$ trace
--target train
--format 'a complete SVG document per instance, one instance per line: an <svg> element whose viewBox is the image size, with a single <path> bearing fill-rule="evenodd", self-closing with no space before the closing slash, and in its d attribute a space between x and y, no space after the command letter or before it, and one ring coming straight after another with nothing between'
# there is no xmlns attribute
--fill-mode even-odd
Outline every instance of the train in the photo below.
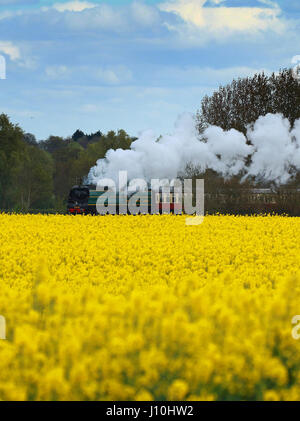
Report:
<svg viewBox="0 0 300 421"><path fill-rule="evenodd" d="M94 215L98 214L97 207L97 202L100 197L105 194L105 199L103 199L104 214L107 213L124 213L124 209L127 209L127 213L130 213L130 200L136 192L130 192L125 195L106 189L97 190L94 186L83 186L75 185L70 191L67 203L67 213L74 215L79 214L90 214ZM135 203L137 208L134 214L146 214L155 213L157 214L172 213L178 214L182 212L182 208L180 194L178 193L171 187L167 193L163 188L157 190L149 189L145 191L139 191L139 198Z"/></svg>

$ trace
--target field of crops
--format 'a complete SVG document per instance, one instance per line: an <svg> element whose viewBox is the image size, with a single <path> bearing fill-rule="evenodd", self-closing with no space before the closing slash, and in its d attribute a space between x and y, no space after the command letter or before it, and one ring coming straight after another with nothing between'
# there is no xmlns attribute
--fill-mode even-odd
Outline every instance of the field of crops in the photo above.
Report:
<svg viewBox="0 0 300 421"><path fill-rule="evenodd" d="M213 216L206 217L202 226L186 226L184 216L122 216L88 217L25 215L2 215L0 219L0 314L6 318L6 340L0 340L0 400L161 400L300 399L300 342L292 338L292 317L300 313L300 220L296 218Z"/></svg>

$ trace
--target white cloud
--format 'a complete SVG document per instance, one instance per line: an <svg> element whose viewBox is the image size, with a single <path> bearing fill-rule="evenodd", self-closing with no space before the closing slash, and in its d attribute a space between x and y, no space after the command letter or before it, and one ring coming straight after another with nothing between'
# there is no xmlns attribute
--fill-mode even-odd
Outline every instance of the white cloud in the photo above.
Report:
<svg viewBox="0 0 300 421"><path fill-rule="evenodd" d="M122 65L120 66L103 67L99 66L74 66L72 67L64 65L54 65L46 67L45 72L46 77L53 80L64 80L69 79L73 81L78 81L88 79L94 79L98 83L105 85L119 85L128 82L132 80L132 73L128 67Z"/></svg>
<svg viewBox="0 0 300 421"><path fill-rule="evenodd" d="M97 114L105 112L105 108L107 107L107 104L100 104L89 103L85 104L81 105L83 106L79 106L79 110L86 114Z"/></svg>
<svg viewBox="0 0 300 421"><path fill-rule="evenodd" d="M257 0L261 3L271 7L274 8L280 9L279 5L274 1L272 0Z"/></svg>
<svg viewBox="0 0 300 421"><path fill-rule="evenodd" d="M132 74L130 70L126 67L124 66L116 66L118 67L106 68L99 68L92 72L98 80L108 84L114 85L118 85L118 84L130 81L132 78Z"/></svg>
<svg viewBox="0 0 300 421"><path fill-rule="evenodd" d="M218 5L226 1L227 0L210 0L210 3Z"/></svg>
<svg viewBox="0 0 300 421"><path fill-rule="evenodd" d="M62 3L54 3L53 8L60 12L70 11L75 12L80 12L86 9L90 9L95 7L97 6L93 3L88 2L84 1L75 0L70 2Z"/></svg>
<svg viewBox="0 0 300 421"><path fill-rule="evenodd" d="M81 11L81 13L71 14L67 14L65 17L65 21L67 25L72 29L79 30L93 29L102 30L108 30L113 31L120 32L129 28L128 21L123 14L121 10L118 10L106 4L102 4L92 9L86 9Z"/></svg>
<svg viewBox="0 0 300 421"><path fill-rule="evenodd" d="M194 66L162 66L158 71L153 73L153 80L158 83L160 82L169 83L175 86L189 86L193 85L210 86L214 87L229 83L234 79L252 76L263 71L267 74L271 74L272 73L271 69L261 69L244 66L218 68Z"/></svg>
<svg viewBox="0 0 300 421"><path fill-rule="evenodd" d="M96 5L92 3L96 7L83 9L80 13L66 13L64 17L64 22L71 30L94 30L101 31L101 30L118 33L133 32L138 31L142 28L151 29L161 23L160 11L157 7L149 6L143 3L135 1L128 5L118 7L114 7L106 3Z"/></svg>
<svg viewBox="0 0 300 421"><path fill-rule="evenodd" d="M68 76L69 72L67 66L63 65L56 65L54 66L47 66L45 70L46 76L51 79L60 79L65 77Z"/></svg>
<svg viewBox="0 0 300 421"><path fill-rule="evenodd" d="M280 7L267 0L260 0L264 3L275 7L203 7L208 0L170 0L159 5L160 10L165 12L174 13L182 19L186 24L198 29L211 33L222 35L226 34L231 34L235 32L241 32L254 33L259 31L272 30L276 32L281 32L285 29L285 25L281 17L281 12ZM168 27L176 30L176 26Z"/></svg>
<svg viewBox="0 0 300 421"><path fill-rule="evenodd" d="M134 1L131 5L131 12L134 19L138 23L144 26L151 26L159 22L159 13L157 9L153 7L151 7L143 3L137 2L139 1Z"/></svg>
<svg viewBox="0 0 300 421"><path fill-rule="evenodd" d="M95 73L97 78L101 81L110 84L119 84L120 82L120 80L116 72L110 69L103 69L99 68Z"/></svg>
<svg viewBox="0 0 300 421"><path fill-rule="evenodd" d="M16 60L20 59L20 51L18 47L11 42L9 41L0 41L0 52L1 52L9 56L11 60L15 61Z"/></svg>

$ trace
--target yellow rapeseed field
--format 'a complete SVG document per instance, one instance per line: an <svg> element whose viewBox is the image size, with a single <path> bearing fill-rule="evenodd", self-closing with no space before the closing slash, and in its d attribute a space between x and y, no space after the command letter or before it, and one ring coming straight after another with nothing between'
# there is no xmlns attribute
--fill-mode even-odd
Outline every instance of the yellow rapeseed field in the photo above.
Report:
<svg viewBox="0 0 300 421"><path fill-rule="evenodd" d="M300 342L292 338L292 317L300 313L300 220L296 218L266 216L260 217L208 216L200 226L186 226L184 216L82 216L4 215L0 217L0 314L6 318L6 340L0 340L0 400L244 400L300 400Z"/></svg>

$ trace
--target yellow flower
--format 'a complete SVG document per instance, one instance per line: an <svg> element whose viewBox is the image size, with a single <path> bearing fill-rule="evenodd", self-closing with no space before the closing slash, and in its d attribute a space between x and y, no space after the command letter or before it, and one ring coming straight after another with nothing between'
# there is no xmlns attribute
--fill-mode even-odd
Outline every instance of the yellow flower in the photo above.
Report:
<svg viewBox="0 0 300 421"><path fill-rule="evenodd" d="M300 219L266 215L258 217L207 216L203 225L190 227L185 224L185 217L168 215L81 217L58 215L0 215L0 276L1 288L0 315L5 317L6 340L0 340L0 400L259 400L299 400L300 343L292 337L292 318L300 312L300 223Z"/></svg>
<svg viewBox="0 0 300 421"><path fill-rule="evenodd" d="M188 390L188 386L186 382L182 380L178 379L173 382L169 388L168 392L168 396L169 400L176 401L178 401L182 400L186 397Z"/></svg>
<svg viewBox="0 0 300 421"><path fill-rule="evenodd" d="M280 400L280 396L279 395L276 391L272 390L268 390L264 392L264 400L267 401L278 401Z"/></svg>
<svg viewBox="0 0 300 421"><path fill-rule="evenodd" d="M139 391L135 397L135 401L152 401L153 399L153 398L152 394L148 391L144 389L143 389Z"/></svg>

